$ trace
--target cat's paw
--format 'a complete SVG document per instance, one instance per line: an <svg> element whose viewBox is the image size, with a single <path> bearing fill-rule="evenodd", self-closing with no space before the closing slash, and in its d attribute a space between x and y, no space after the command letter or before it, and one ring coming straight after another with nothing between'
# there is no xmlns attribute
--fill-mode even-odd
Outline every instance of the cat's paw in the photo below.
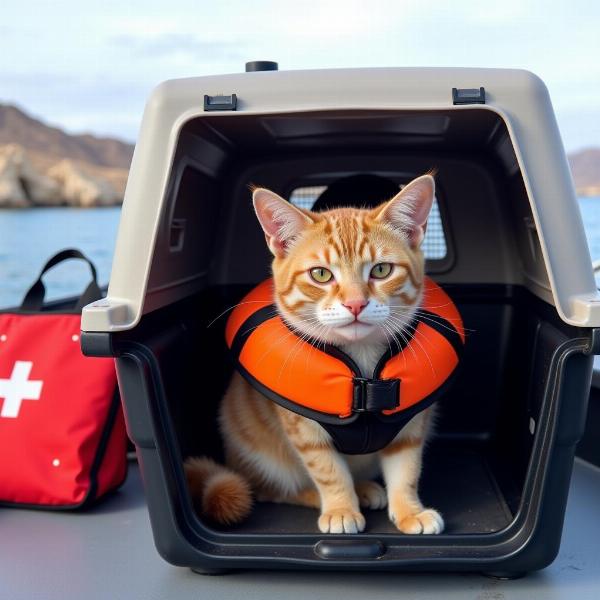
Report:
<svg viewBox="0 0 600 600"><path fill-rule="evenodd" d="M425 509L418 513L406 515L399 519L397 519L394 513L390 510L390 519L402 533L409 534L440 534L444 528L444 521L440 514L435 509Z"/></svg>
<svg viewBox="0 0 600 600"><path fill-rule="evenodd" d="M373 481L358 481L355 486L356 493L358 497L360 506L364 508L368 508L376 510L385 508L387 505L387 495L385 489L379 484Z"/></svg>
<svg viewBox="0 0 600 600"><path fill-rule="evenodd" d="M323 512L319 518L318 523L319 530L323 533L357 533L363 531L365 527L365 518L361 513L350 508L340 508Z"/></svg>

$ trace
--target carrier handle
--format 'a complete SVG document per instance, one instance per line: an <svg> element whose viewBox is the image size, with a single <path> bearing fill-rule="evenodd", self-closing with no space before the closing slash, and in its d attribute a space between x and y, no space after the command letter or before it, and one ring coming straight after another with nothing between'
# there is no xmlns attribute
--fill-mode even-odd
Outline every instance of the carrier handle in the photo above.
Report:
<svg viewBox="0 0 600 600"><path fill-rule="evenodd" d="M72 248L63 250L59 252L47 261L42 270L38 278L25 295L21 305L21 310L26 311L40 311L44 301L46 290L42 278L45 273L57 265L69 259L79 259L85 261L91 269L92 280L79 298L74 310L80 312L84 306L102 297L102 294L97 282L97 272L93 263L81 251Z"/></svg>

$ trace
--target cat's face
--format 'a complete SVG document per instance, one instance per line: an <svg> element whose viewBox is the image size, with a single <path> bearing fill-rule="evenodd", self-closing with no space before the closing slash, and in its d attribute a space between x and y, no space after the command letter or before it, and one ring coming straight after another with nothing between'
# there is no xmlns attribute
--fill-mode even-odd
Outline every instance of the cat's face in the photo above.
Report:
<svg viewBox="0 0 600 600"><path fill-rule="evenodd" d="M300 210L269 190L258 188L253 193L255 210L274 258L272 267L275 286L275 300L281 316L301 333L324 342L342 345L363 340L376 342L400 336L412 319L421 302L424 270L424 259L420 246L434 195L434 179L426 175L413 181L389 201L374 209L341 208L319 213Z"/></svg>

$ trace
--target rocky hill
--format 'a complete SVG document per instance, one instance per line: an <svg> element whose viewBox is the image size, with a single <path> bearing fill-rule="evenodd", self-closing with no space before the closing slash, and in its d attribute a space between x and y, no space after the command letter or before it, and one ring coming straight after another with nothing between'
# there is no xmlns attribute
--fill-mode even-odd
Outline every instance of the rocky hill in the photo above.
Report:
<svg viewBox="0 0 600 600"><path fill-rule="evenodd" d="M50 126L28 115L16 106L0 104L0 207L22 207L54 205L92 206L117 204L122 201L129 167L133 151L133 145L116 139L96 137L92 135L70 135L58 128ZM600 196L600 148L590 148L570 155L569 160L578 194L588 196Z"/></svg>
<svg viewBox="0 0 600 600"><path fill-rule="evenodd" d="M128 169L130 164L133 149L133 145L111 138L99 138L88 134L80 135L70 135L58 128L49 126L38 120L33 118L15 106L0 104L0 145L7 144L17 144L22 146L27 150L60 159L64 158L87 163L101 167Z"/></svg>
<svg viewBox="0 0 600 600"><path fill-rule="evenodd" d="M600 196L600 148L588 148L572 154L568 157L578 194L582 196Z"/></svg>
<svg viewBox="0 0 600 600"><path fill-rule="evenodd" d="M129 167L133 150L133 145L111 138L99 138L88 134L80 135L70 135L58 128L49 126L27 114L15 106L0 104L0 207L23 207L45 205L61 205L90 206L114 204L122 201Z"/></svg>

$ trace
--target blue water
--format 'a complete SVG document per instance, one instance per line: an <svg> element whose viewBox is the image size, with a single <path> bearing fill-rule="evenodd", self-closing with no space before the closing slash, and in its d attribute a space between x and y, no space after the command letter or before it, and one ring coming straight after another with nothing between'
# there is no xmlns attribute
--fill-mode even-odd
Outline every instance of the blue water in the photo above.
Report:
<svg viewBox="0 0 600 600"><path fill-rule="evenodd" d="M98 270L100 283L106 284L109 280L120 209L112 207L92 209L62 208L40 208L28 210L0 210L0 307L10 307L19 305L25 292L36 278L44 263L52 255L63 248L72 247L79 248L94 261ZM66 264L55 268L44 279L47 289L47 300L80 294L89 279L89 270L81 261L70 261ZM592 258L600 258L600 198L581 198L579 202Z"/></svg>
<svg viewBox="0 0 600 600"><path fill-rule="evenodd" d="M97 268L99 283L106 284L109 280L120 211L118 207L87 209L61 207L12 210L0 210L0 307L9 307L19 305L28 287L34 282L47 259L60 250L70 247L78 248L94 262ZM70 260L50 271L44 278L48 300L77 295L82 292L90 278L89 269L82 261Z"/></svg>
<svg viewBox="0 0 600 600"><path fill-rule="evenodd" d="M600 259L600 197L595 197L591 198L580 198L579 203L592 260Z"/></svg>

